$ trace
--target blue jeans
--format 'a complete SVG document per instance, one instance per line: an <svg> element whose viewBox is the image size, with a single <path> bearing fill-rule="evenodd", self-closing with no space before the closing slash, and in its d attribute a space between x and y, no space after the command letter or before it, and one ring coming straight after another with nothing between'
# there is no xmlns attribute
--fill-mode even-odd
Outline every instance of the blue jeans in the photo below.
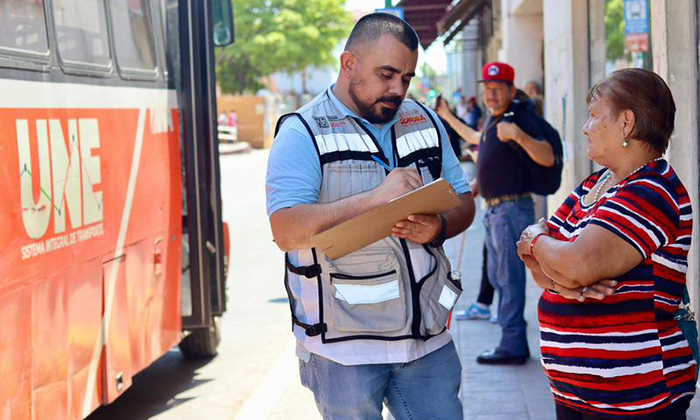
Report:
<svg viewBox="0 0 700 420"><path fill-rule="evenodd" d="M498 349L512 355L524 355L529 353L526 334L526 323L524 319L526 273L524 265L518 256L516 243L524 229L534 222L534 212L533 201L529 198L523 198L518 200L505 202L487 210L484 217L485 233L485 243L488 250L488 258L487 267L489 280L499 294L498 317L502 332L502 336Z"/></svg>
<svg viewBox="0 0 700 420"><path fill-rule="evenodd" d="M441 348L421 358L408 363L376 364L345 366L314 354L307 363L300 359L300 375L302 384L313 392L317 406L325 420L381 420L382 402L386 403L389 410L396 420L423 419L459 420L463 419L462 405L459 399L459 390L461 382L461 364L453 342L451 342Z"/></svg>

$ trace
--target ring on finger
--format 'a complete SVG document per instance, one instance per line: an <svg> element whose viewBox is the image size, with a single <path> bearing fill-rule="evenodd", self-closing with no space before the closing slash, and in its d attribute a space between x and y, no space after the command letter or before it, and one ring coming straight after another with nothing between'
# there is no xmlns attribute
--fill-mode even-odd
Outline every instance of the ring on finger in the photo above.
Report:
<svg viewBox="0 0 700 420"><path fill-rule="evenodd" d="M587 292L589 288L586 286L587 287L583 287L580 294L581 294L581 297L585 297L586 293Z"/></svg>

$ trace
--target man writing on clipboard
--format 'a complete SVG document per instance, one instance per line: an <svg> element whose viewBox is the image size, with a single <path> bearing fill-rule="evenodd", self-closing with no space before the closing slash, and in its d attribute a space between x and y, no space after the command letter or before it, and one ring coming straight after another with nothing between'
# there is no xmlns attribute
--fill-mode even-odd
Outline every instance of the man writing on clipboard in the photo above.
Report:
<svg viewBox="0 0 700 420"><path fill-rule="evenodd" d="M314 393L317 405L325 419L380 419L383 400L396 418L422 417L462 419L462 408L458 395L461 379L461 365L445 323L462 288L452 276L441 243L467 228L473 219L474 206L467 182L449 145L445 131L433 112L413 101L404 99L416 66L419 39L408 23L391 15L378 13L363 17L353 29L340 60L341 70L337 83L295 113L281 117L269 161L266 187L268 212L275 242L285 252L285 283L289 297L302 383ZM441 177L446 178L459 195L460 205L442 215L413 215L393 226L392 235L335 261L311 246L310 237Z"/></svg>

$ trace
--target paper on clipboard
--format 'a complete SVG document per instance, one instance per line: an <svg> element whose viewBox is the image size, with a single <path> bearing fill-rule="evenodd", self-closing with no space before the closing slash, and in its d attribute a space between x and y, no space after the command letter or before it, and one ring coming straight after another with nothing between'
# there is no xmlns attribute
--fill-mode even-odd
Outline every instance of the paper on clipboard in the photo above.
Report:
<svg viewBox="0 0 700 420"><path fill-rule="evenodd" d="M310 242L317 248L333 259L337 259L386 237L390 235L392 227L400 220L405 220L410 214L441 214L459 205L461 201L446 179L440 178L432 182L401 196L312 237Z"/></svg>

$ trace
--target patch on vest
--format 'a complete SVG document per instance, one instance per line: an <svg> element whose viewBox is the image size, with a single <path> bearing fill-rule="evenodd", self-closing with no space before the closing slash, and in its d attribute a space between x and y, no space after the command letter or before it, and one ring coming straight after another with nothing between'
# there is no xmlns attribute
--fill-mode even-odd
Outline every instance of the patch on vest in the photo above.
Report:
<svg viewBox="0 0 700 420"><path fill-rule="evenodd" d="M409 126L413 125L420 124L426 121L426 117L419 112L421 111L410 111L408 112L400 113L399 115L400 121L399 121L402 126Z"/></svg>
<svg viewBox="0 0 700 420"><path fill-rule="evenodd" d="M319 117L312 117L320 128L327 128L330 126L327 118L323 116Z"/></svg>

